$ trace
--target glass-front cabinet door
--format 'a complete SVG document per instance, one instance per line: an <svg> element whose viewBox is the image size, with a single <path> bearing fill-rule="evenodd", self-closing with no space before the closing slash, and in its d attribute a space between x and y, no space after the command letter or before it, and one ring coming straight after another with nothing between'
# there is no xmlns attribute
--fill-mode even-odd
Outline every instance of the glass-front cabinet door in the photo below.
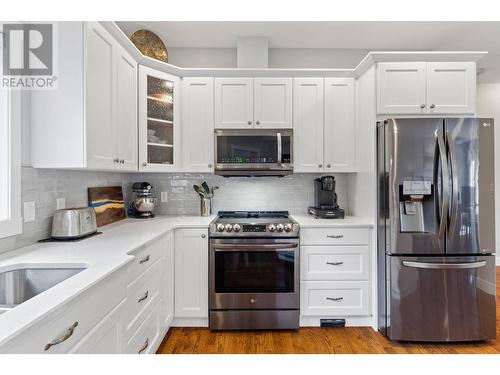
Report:
<svg viewBox="0 0 500 375"><path fill-rule="evenodd" d="M180 106L179 99L180 81L178 77L149 68L140 65L139 100L140 122L139 131L139 137L140 169L148 171L177 171L180 166L179 136L180 132L179 116Z"/></svg>

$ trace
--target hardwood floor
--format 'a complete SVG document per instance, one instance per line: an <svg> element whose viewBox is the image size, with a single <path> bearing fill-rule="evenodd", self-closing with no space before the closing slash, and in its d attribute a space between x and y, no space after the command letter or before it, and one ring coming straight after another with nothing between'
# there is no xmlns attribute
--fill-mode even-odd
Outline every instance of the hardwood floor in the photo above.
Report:
<svg viewBox="0 0 500 375"><path fill-rule="evenodd" d="M500 354L500 286L500 267L497 267L497 309L496 313L497 321L497 339L485 342L442 344L412 343L393 342L386 339L378 332L368 327L353 327L329 329L315 328L301 328L297 331L261 331L239 332L211 332L206 328L172 328L157 352L163 354L331 354L438 354Z"/></svg>

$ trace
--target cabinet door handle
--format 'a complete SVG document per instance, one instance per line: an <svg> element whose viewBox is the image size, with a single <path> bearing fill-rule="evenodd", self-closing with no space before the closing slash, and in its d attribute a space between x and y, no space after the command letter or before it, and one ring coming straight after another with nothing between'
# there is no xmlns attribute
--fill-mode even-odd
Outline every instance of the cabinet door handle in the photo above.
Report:
<svg viewBox="0 0 500 375"><path fill-rule="evenodd" d="M143 166L147 166L147 162L143 162L142 165Z"/></svg>
<svg viewBox="0 0 500 375"><path fill-rule="evenodd" d="M326 264L335 266L337 265L341 265L345 262L339 261L335 262L326 262Z"/></svg>
<svg viewBox="0 0 500 375"><path fill-rule="evenodd" d="M252 121L248 121L248 125L252 125Z"/></svg>
<svg viewBox="0 0 500 375"><path fill-rule="evenodd" d="M206 238L206 234L201 234L201 238Z"/></svg>
<svg viewBox="0 0 500 375"><path fill-rule="evenodd" d="M331 166L331 164L327 164L327 168L330 168Z"/></svg>
<svg viewBox="0 0 500 375"><path fill-rule="evenodd" d="M435 107L435 104L431 104L430 107L432 109L436 108Z"/></svg>
<svg viewBox="0 0 500 375"><path fill-rule="evenodd" d="M144 295L142 295L144 296L138 299L138 303L139 303L147 299L148 297L148 291L146 291Z"/></svg>
<svg viewBox="0 0 500 375"><path fill-rule="evenodd" d="M125 160L124 159L120 159L120 164L124 164Z"/></svg>
<svg viewBox="0 0 500 375"><path fill-rule="evenodd" d="M336 239L342 238L345 236L342 234L338 234L340 235L327 235L327 238L331 238Z"/></svg>
<svg viewBox="0 0 500 375"><path fill-rule="evenodd" d="M334 298L330 297L326 297L327 300L334 301L339 301L343 300L343 297L338 297Z"/></svg>
<svg viewBox="0 0 500 375"><path fill-rule="evenodd" d="M117 159L116 157L113 161L114 163L118 163L119 161L118 157Z"/></svg>
<svg viewBox="0 0 500 375"><path fill-rule="evenodd" d="M148 262L150 259L150 254L147 255L139 261L139 264L142 264Z"/></svg>
<svg viewBox="0 0 500 375"><path fill-rule="evenodd" d="M322 164L318 164L318 167L321 168L324 166Z"/></svg>
<svg viewBox="0 0 500 375"><path fill-rule="evenodd" d="M208 164L208 168L212 168L214 166L212 164Z"/></svg>
<svg viewBox="0 0 500 375"><path fill-rule="evenodd" d="M67 330L65 334L53 340L47 344L45 345L44 350L46 351L50 349L51 347L59 344L65 341L70 338L73 334L75 329L78 325L78 321L75 321Z"/></svg>
<svg viewBox="0 0 500 375"><path fill-rule="evenodd" d="M260 125L260 121L256 121L256 125Z"/></svg>
<svg viewBox="0 0 500 375"><path fill-rule="evenodd" d="M147 348L149 345L149 338L147 338L142 347L139 349L138 354L142 354L142 352L144 352Z"/></svg>
<svg viewBox="0 0 500 375"><path fill-rule="evenodd" d="M420 107L422 109L423 109L427 106L425 104L421 104Z"/></svg>

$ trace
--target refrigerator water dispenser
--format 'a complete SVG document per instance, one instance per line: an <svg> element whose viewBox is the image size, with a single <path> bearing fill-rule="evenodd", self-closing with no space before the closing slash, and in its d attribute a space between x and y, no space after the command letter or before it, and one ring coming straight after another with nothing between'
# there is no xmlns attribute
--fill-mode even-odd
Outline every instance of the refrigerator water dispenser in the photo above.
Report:
<svg viewBox="0 0 500 375"><path fill-rule="evenodd" d="M421 181L405 180L401 186L400 184L400 200L399 204L400 212L400 224L401 232L423 233L427 232L425 218L432 212L425 212L433 209L432 185L431 181Z"/></svg>

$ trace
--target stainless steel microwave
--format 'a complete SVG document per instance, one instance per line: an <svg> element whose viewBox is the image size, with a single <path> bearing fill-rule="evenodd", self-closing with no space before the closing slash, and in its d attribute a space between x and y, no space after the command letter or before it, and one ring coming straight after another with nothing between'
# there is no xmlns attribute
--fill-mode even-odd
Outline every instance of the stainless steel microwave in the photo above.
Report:
<svg viewBox="0 0 500 375"><path fill-rule="evenodd" d="M243 130L233 129L227 130L217 129L215 132L215 174L225 176L281 176L288 175L293 173L293 131L290 129L247 129Z"/></svg>

